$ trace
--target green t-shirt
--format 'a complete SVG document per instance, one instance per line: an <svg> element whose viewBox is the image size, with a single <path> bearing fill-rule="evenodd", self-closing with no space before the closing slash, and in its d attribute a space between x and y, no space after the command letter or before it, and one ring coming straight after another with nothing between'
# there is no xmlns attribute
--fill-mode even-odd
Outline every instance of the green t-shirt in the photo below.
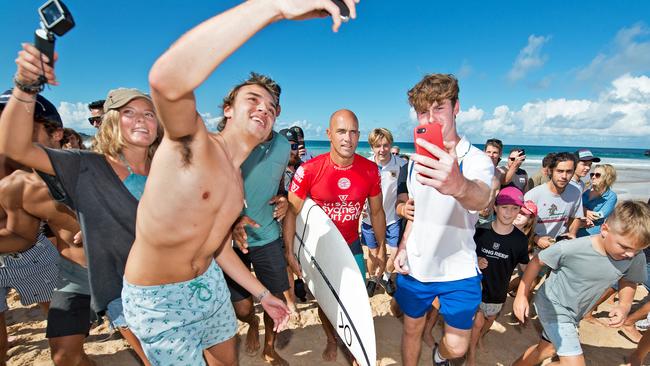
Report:
<svg viewBox="0 0 650 366"><path fill-rule="evenodd" d="M623 260L615 260L608 256L598 253L592 246L591 236L586 236L573 240L561 241L540 252L539 259L553 270L550 275L540 288L535 298L535 304L540 320L544 322L563 323L567 322L577 324L588 310L592 308L607 288L622 278L637 283L642 283L646 281L646 261L642 251L631 259Z"/></svg>
<svg viewBox="0 0 650 366"><path fill-rule="evenodd" d="M246 227L249 247L262 246L278 239L280 235L280 224L272 217L275 206L268 203L278 192L283 174L288 163L290 148L289 142L283 137L273 131L273 138L255 147L241 167L242 176L244 181L244 190L247 207L243 209L242 214L249 217L259 224L259 228Z"/></svg>

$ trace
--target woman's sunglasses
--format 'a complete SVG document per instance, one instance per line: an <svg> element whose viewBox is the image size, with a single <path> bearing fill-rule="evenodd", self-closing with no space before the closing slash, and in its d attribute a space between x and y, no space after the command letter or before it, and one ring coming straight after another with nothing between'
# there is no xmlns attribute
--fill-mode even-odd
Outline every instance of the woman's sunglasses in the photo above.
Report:
<svg viewBox="0 0 650 366"><path fill-rule="evenodd" d="M596 177L594 178L599 178L601 177L601 173L590 173L590 177L592 178Z"/></svg>

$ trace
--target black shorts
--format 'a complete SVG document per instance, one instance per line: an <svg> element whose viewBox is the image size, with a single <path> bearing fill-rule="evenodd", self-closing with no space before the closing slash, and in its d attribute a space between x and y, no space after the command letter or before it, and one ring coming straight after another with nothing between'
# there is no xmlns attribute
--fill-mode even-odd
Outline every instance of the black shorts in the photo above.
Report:
<svg viewBox="0 0 650 366"><path fill-rule="evenodd" d="M287 265L284 253L282 237L265 245L257 247L249 247L247 254L242 253L237 247L233 248L248 269L252 265L258 280L273 294L280 294L289 288L288 278L286 269ZM238 302L251 296L251 294L238 284L224 274L231 294L231 302Z"/></svg>
<svg viewBox="0 0 650 366"><path fill-rule="evenodd" d="M46 333L46 338L53 338L74 335L81 335L88 336L91 324L90 296L71 292L55 291L53 293L48 313Z"/></svg>

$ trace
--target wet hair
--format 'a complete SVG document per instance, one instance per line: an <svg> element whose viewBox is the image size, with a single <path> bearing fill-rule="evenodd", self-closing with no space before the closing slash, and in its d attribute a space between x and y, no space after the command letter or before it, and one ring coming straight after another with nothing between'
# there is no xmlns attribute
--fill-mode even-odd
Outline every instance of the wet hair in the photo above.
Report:
<svg viewBox="0 0 650 366"><path fill-rule="evenodd" d="M71 128L64 128L63 131L63 137L61 140L61 146L62 146L70 142L71 135L72 136L76 136L79 142L79 149L84 149L83 140L80 134Z"/></svg>
<svg viewBox="0 0 650 366"><path fill-rule="evenodd" d="M281 87L274 80L267 76L259 73L251 72L248 79L233 87L227 95L223 99L221 107L223 111L227 106L231 106L235 99L240 89L245 86L252 85L257 85L262 87L268 91L274 99L276 105L280 104Z"/></svg>
<svg viewBox="0 0 650 366"><path fill-rule="evenodd" d="M104 107L105 100L101 99L103 100L97 100L92 102L88 104L88 108L89 110L98 109L103 110L103 105Z"/></svg>
<svg viewBox="0 0 650 366"><path fill-rule="evenodd" d="M54 122L40 118L36 118L33 120L37 123L40 123L44 128L48 136L52 137L53 134L62 129L59 125Z"/></svg>
<svg viewBox="0 0 650 366"><path fill-rule="evenodd" d="M610 164L599 164L594 167L594 171L597 169L602 169L603 173L601 177L601 181L606 189L608 189L615 183L617 176L616 169Z"/></svg>
<svg viewBox="0 0 650 366"><path fill-rule="evenodd" d="M501 140L500 139L492 138L490 139L488 139L485 144L485 148L486 150L488 146L492 146L498 149L500 153L503 151L503 144Z"/></svg>
<svg viewBox="0 0 650 366"><path fill-rule="evenodd" d="M630 200L619 203L606 220L608 227L618 235L629 236L633 237L635 240L634 246L637 248L644 248L650 245L650 207L646 204L640 201L635 201Z"/></svg>
<svg viewBox="0 0 650 366"><path fill-rule="evenodd" d="M371 147L377 144L383 138L385 138L389 143L391 146L393 143L393 138L392 134L388 129L384 128L374 128L370 133L368 139L368 141Z"/></svg>
<svg viewBox="0 0 650 366"><path fill-rule="evenodd" d="M555 153L548 153L542 160L542 167L547 168L548 168L555 155Z"/></svg>
<svg viewBox="0 0 650 366"><path fill-rule="evenodd" d="M574 170L577 164L577 159L575 155L575 154L568 152L561 152L553 155L549 164L548 169L553 170L556 168L559 163L567 161L572 161L574 164Z"/></svg>
<svg viewBox="0 0 650 366"><path fill-rule="evenodd" d="M444 100L449 99L453 108L458 100L459 91L458 80L451 74L428 74L411 89L407 92L409 104L414 108L417 113L422 113L427 111L433 103L441 104Z"/></svg>
<svg viewBox="0 0 650 366"><path fill-rule="evenodd" d="M95 152L118 159L121 152L126 145L121 132L120 123L121 116L119 110L111 109L102 116L102 122L100 127L97 132L91 148ZM161 124L158 121L157 128L157 136L153 143L149 146L148 155L150 160L162 139L163 131Z"/></svg>
<svg viewBox="0 0 650 366"><path fill-rule="evenodd" d="M519 147L515 147L511 149L509 153L510 154L512 154L514 152L520 152L525 150Z"/></svg>

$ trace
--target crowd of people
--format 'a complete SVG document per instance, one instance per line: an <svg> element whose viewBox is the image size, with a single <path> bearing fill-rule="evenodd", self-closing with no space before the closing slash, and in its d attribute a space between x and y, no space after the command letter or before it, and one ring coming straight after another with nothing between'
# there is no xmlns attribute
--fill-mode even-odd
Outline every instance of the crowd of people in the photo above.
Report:
<svg viewBox="0 0 650 366"><path fill-rule="evenodd" d="M514 297L513 312L522 324L531 320L531 300L542 329L539 342L523 352L514 365L535 365L557 354L561 365L585 365L585 359L578 336L578 323L615 292L619 298L606 321L610 327L623 327L640 345L630 357L631 365L640 365L650 349L650 336L639 334L631 318L643 326L649 305L629 315L637 284L648 285L645 249L650 243L650 206L640 201L619 202L611 188L617 178L614 166L600 162L588 149L548 154L533 177L521 167L527 156L521 147L510 150L505 165L500 165L504 144L497 138L487 140L483 152L457 130L456 117L460 110L458 80L450 74L427 74L406 93L420 125L439 124L444 146L419 138L414 143L429 154L401 155L388 128L373 128L367 139L373 151L370 159L356 153L360 138L360 120L350 108L333 111L327 131L331 151L314 157L306 148L304 132L298 125L275 132L274 125L281 112L281 86L267 76L254 73L224 96L219 132L209 132L197 109L194 92L232 52L272 21L331 14L335 32L341 24L338 7L329 1L253 1L244 3L206 20L181 37L154 64L149 75L150 95L136 89L118 88L89 105L89 123L98 129L89 149L85 149L78 132L65 128L56 109L41 93L44 82L57 86L54 64L32 45L24 44L18 55L14 87L0 96L1 220L0 278L4 302L0 308L0 365L5 365L8 339L4 317L8 290L16 289L23 305L39 303L47 315L47 335L54 365L94 365L82 347L92 325L106 317L146 365L237 365L236 336L239 321L249 324L243 350L275 365L288 365L276 349L291 314L297 312L296 301L305 298L301 267L293 253L296 217L309 197L327 213L346 241L353 256L364 279L369 299L380 285L393 299L392 310L402 319L401 365L414 366L419 362L423 340L430 347L434 366L449 365L451 360L465 357L468 365L477 365L476 346L499 314L509 294ZM338 343L335 328L319 307L325 339L324 362L337 359ZM263 307L264 341L260 344L255 302ZM443 337L434 341L432 330L437 321L444 321ZM352 18L356 17L355 1L345 0Z"/></svg>

